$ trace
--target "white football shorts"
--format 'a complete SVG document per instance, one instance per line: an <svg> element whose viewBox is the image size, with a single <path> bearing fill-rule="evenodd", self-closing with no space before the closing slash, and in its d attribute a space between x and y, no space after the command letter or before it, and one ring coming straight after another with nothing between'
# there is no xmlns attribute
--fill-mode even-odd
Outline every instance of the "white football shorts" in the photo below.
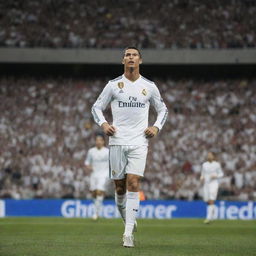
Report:
<svg viewBox="0 0 256 256"><path fill-rule="evenodd" d="M110 172L109 178L116 180L124 179L126 174L134 174L139 176L143 176L144 174L145 168L148 149L149 148L145 145L141 146L119 145L111 145L109 150Z"/></svg>
<svg viewBox="0 0 256 256"><path fill-rule="evenodd" d="M208 183L204 184L204 189L203 187L204 195L204 201L206 202L210 200L216 201L215 200L217 199L218 189L219 186L217 182L216 184L215 182L213 183Z"/></svg>
<svg viewBox="0 0 256 256"><path fill-rule="evenodd" d="M107 178L109 177L106 177L102 176L104 177L97 175L98 176L94 175L91 175L90 180L90 191L100 190L101 191L105 191L106 189L107 183L109 179Z"/></svg>

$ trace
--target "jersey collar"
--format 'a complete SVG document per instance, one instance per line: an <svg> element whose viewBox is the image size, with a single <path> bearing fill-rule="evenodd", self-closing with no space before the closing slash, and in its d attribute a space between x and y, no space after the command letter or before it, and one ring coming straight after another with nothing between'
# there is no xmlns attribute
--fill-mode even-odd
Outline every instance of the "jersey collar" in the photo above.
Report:
<svg viewBox="0 0 256 256"><path fill-rule="evenodd" d="M134 81L132 81L126 78L124 74L122 76L123 80L129 83L133 84L137 82L141 79L141 74L138 79Z"/></svg>

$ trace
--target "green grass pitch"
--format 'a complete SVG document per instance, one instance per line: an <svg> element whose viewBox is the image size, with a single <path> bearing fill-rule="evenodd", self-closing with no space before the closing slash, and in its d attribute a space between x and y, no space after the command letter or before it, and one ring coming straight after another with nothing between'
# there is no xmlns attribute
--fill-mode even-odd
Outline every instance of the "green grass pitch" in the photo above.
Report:
<svg viewBox="0 0 256 256"><path fill-rule="evenodd" d="M136 248L122 248L121 241L123 230L123 225L120 219L101 219L96 222L89 219L38 218L4 218L0 220L0 256L108 256L131 255L135 256L140 255L151 256L183 256L204 255L209 256L216 255L245 256L256 255L256 221L228 221L220 220L208 225L203 224L201 219L148 220L138 220L138 231L135 235L136 241Z"/></svg>

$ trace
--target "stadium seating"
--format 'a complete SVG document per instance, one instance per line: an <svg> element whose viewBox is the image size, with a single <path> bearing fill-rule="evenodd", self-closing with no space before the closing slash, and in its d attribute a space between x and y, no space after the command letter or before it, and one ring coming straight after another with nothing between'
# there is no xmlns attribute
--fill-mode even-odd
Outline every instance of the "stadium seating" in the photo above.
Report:
<svg viewBox="0 0 256 256"><path fill-rule="evenodd" d="M0 6L0 47L21 47L84 48L122 48L128 45L136 45L141 48L170 48L175 49L180 48L205 49L214 48L243 48L256 46L255 34L256 12L256 4L254 0L235 1L231 0L222 1L218 0L206 1L193 0L157 1L152 0L144 1L123 0L116 1L96 0L87 4L81 0L39 1L40 0L26 1L1 1ZM127 5L132 9L127 11Z"/></svg>
<svg viewBox="0 0 256 256"><path fill-rule="evenodd" d="M207 150L214 150L218 152L218 156L223 168L225 175L221 182L220 198L243 200L256 199L256 193L253 187L256 182L256 138L255 134L256 118L256 80L217 80L213 81L183 80L155 80L169 109L169 117L166 125L157 138L150 144L147 167L142 187L147 198L157 199L161 198L196 199L202 195L199 181L200 167L206 156ZM94 145L94 134L100 128L93 122L90 110L91 106L102 89L107 79L95 80L49 79L20 78L11 77L0 79L0 145L0 198L89 198L89 173L84 167L84 161L88 148ZM106 113L109 121L110 114L108 109ZM155 119L151 115L150 124Z"/></svg>

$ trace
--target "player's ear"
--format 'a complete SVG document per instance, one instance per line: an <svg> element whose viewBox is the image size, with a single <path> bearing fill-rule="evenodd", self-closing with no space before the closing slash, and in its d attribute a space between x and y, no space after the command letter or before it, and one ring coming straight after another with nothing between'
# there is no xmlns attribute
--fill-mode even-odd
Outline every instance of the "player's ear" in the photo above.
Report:
<svg viewBox="0 0 256 256"><path fill-rule="evenodd" d="M122 62L122 64L125 64L124 59L123 57Z"/></svg>
<svg viewBox="0 0 256 256"><path fill-rule="evenodd" d="M139 64L142 64L142 58L140 58Z"/></svg>

